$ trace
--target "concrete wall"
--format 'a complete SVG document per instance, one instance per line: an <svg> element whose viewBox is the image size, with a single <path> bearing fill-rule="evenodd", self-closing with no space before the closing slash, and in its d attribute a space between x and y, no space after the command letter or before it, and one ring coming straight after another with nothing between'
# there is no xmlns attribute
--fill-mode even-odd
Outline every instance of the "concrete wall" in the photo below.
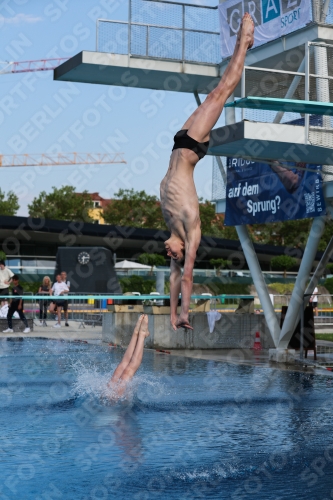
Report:
<svg viewBox="0 0 333 500"><path fill-rule="evenodd" d="M23 322L19 319L13 319L12 322L13 327L13 331L16 333L22 332L25 328L25 326ZM0 332L8 328L8 324L7 319L0 319ZM31 319L27 319L29 328L33 331L33 320Z"/></svg>
<svg viewBox="0 0 333 500"><path fill-rule="evenodd" d="M271 338L263 315L251 314L222 314L222 318L215 324L214 332L210 334L206 313L197 313L191 316L191 323L194 329L193 331L180 329L175 332L171 329L169 315L148 315L150 335L146 340L145 344L146 348L163 349L212 349L235 348L253 348L256 330L260 332L261 344L264 349L273 348L274 344ZM102 338L104 342L125 346L129 343L138 314L134 313L104 313L103 318Z"/></svg>

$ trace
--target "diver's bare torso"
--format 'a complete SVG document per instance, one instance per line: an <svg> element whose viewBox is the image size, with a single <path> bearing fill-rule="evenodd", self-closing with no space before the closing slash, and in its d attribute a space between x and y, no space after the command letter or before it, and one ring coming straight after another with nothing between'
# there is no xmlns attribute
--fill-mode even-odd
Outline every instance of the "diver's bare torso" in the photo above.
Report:
<svg viewBox="0 0 333 500"><path fill-rule="evenodd" d="M188 233L196 229L200 229L199 204L193 177L194 167L198 160L198 156L190 150L184 149L177 149L172 152L168 170L160 186L161 207L165 221L171 233L175 234L185 243Z"/></svg>

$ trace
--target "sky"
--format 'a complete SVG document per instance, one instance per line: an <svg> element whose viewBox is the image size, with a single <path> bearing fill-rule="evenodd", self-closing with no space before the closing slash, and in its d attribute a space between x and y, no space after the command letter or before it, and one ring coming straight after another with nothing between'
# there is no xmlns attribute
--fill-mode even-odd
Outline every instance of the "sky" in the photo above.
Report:
<svg viewBox="0 0 333 500"><path fill-rule="evenodd" d="M6 155L28 153L76 152L87 153L123 152L127 164L117 164L102 166L13 167L0 169L0 187L3 192L14 191L19 197L20 209L17 215L28 215L27 205L42 191L50 192L54 186L73 185L77 191L99 192L102 197L111 198L120 188L125 189L145 190L149 194L159 195L159 185L166 172L173 143L173 137L196 107L193 94L53 81L53 71L39 72L0 75L0 119L1 129L0 154ZM59 57L71 57L83 50L96 50L96 18L128 21L128 0L53 0L49 2L37 0L1 0L0 5L0 61L23 61ZM212 199L212 157L206 157L195 168L195 181L199 198ZM212 0L205 5L217 4ZM219 124L225 124L222 117Z"/></svg>

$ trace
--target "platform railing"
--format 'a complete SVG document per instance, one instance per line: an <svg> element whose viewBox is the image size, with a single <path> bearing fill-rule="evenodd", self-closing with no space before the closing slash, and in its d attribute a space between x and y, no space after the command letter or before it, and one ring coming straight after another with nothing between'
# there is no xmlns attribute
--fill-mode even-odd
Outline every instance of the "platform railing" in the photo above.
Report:
<svg viewBox="0 0 333 500"><path fill-rule="evenodd" d="M217 7L205 6L168 1L150 0L148 10L146 5L138 9L140 3L129 0L129 10L128 21L123 21L104 19L96 19L96 51L127 55L130 57L136 57L178 61L183 63L187 62L211 65L216 65L221 61L220 40L220 34L218 30L197 29L197 26L201 26L203 21L203 13L208 14L205 20L207 26L218 25L218 14ZM156 22L137 21L141 18L155 20ZM212 18L208 16L213 10L216 17ZM210 23L210 19L216 22ZM165 8L165 15L162 14Z"/></svg>

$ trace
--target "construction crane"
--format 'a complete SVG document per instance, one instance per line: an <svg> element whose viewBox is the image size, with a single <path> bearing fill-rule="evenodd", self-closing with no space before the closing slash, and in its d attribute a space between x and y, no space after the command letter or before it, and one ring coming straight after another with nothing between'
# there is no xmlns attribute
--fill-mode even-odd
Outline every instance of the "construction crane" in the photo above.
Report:
<svg viewBox="0 0 333 500"><path fill-rule="evenodd" d="M0 167L15 167L38 166L74 165L79 164L127 164L123 157L123 153L118 152L113 154L97 153L75 153L39 154L24 154L4 155L0 155Z"/></svg>
<svg viewBox="0 0 333 500"><path fill-rule="evenodd" d="M112 164L127 163L122 156L124 153L116 153L112 155L101 153L75 153L41 154L26 154L0 155L0 167L15 167L38 166L68 165L83 164ZM7 62L0 61L0 74L6 74L21 73L37 71L48 71L54 69L70 58L55 58L51 59L47 59L12 62Z"/></svg>
<svg viewBox="0 0 333 500"><path fill-rule="evenodd" d="M70 58L54 58L52 59L33 60L16 62L0 61L0 75L3 74L22 73L36 71L46 71L53 70L63 62Z"/></svg>

